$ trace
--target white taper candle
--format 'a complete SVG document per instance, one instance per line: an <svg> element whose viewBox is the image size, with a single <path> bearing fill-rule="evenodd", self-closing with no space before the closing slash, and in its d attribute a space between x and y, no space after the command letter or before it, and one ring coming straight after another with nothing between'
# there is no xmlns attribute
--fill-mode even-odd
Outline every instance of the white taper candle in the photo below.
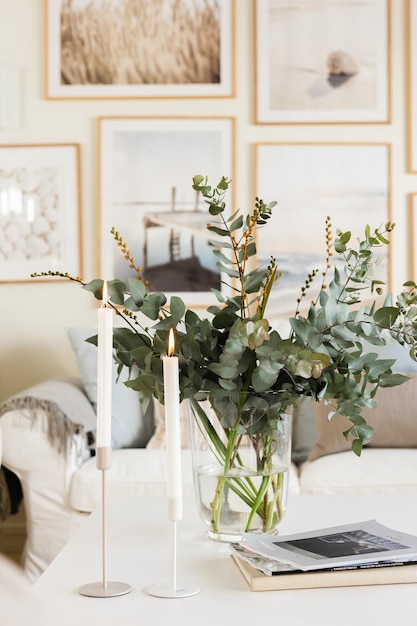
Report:
<svg viewBox="0 0 417 626"><path fill-rule="evenodd" d="M98 311L98 361L97 384L97 448L106 448L111 446L111 424L112 402L112 369L113 359L112 355L113 339L113 311L108 305L107 284L104 280L103 287L102 304Z"/></svg>
<svg viewBox="0 0 417 626"><path fill-rule="evenodd" d="M179 364L178 357L174 356L174 336L172 328L169 334L169 346L168 355L163 357L165 412L167 459L167 489L169 513L169 517L171 521L176 521L181 519L183 514L182 495L181 449L180 418Z"/></svg>

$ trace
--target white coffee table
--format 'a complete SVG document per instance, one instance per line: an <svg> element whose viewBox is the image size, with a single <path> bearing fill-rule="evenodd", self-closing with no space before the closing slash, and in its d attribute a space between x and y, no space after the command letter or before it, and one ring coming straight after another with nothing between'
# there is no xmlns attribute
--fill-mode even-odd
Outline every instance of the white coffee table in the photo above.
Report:
<svg viewBox="0 0 417 626"><path fill-rule="evenodd" d="M377 622L379 626L413 622L416 614L417 584L283 591L250 592L229 554L228 546L206 539L203 524L198 518L193 499L184 502L184 518L178 525L177 586L199 585L202 592L190 598L162 599L147 594L146 588L154 583L171 583L172 524L167 520L167 504L165 498L115 498L109 502L107 518L108 556L108 579L128 583L134 588L128 595L112 598L90 598L80 595L78 590L81 585L101 579L101 510L90 516L34 586L39 593L47 594L51 602L73 619L74 626L94 625L135 626L149 624L153 626L222 626L229 623L238 626L252 626L260 624L313 625L336 624L340 626L370 624ZM381 496L293 496L289 501L286 517L281 526L282 532L294 532L374 518L401 531L417 534L417 498L413 496Z"/></svg>

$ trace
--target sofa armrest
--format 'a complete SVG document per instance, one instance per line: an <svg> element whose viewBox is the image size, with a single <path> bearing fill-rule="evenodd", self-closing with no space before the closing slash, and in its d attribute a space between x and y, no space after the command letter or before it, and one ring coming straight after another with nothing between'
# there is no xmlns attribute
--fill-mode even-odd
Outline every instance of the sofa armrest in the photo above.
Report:
<svg viewBox="0 0 417 626"><path fill-rule="evenodd" d="M11 397L0 405L0 418L5 414L15 411L20 411L29 422L36 422L37 411L41 410L47 415L48 421L42 425L46 429L49 439L61 449L67 438L73 434L94 431L96 427L96 418L94 409L85 392L80 379L67 377L50 379L22 391Z"/></svg>
<svg viewBox="0 0 417 626"><path fill-rule="evenodd" d="M27 540L24 559L24 567L29 577L34 580L38 577L69 539L78 515L70 510L68 492L73 472L91 455L88 428L95 427L96 419L94 410L87 398L79 380L67 378L47 381L21 393L0 406L0 427L2 432L3 448L2 464L19 477L23 492L27 526Z"/></svg>

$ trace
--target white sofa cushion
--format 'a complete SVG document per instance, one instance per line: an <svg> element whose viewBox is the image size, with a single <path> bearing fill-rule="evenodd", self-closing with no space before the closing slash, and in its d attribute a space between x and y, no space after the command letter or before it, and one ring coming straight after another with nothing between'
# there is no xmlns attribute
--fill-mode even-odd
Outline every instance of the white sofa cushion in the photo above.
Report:
<svg viewBox="0 0 417 626"><path fill-rule="evenodd" d="M149 450L145 448L139 449L120 449L112 451L111 466L106 472L107 495L126 495L131 496L154 495L166 495L166 450ZM100 505L101 497L101 473L96 466L96 460L93 456L79 468L72 478L69 492L70 506L79 511L91 512ZM191 450L182 450L183 494L187 495L193 492L191 457Z"/></svg>
<svg viewBox="0 0 417 626"><path fill-rule="evenodd" d="M384 449L370 448L363 450L361 456L357 457L351 450L321 457L311 462L307 461L300 467L300 489L302 494L321 494L326 495L378 493L417 494L417 449Z"/></svg>
<svg viewBox="0 0 417 626"><path fill-rule="evenodd" d="M112 461L110 469L106 471L106 486L108 495L166 495L167 471L167 457L165 449L121 449L112 451ZM101 472L97 469L95 459L93 456L79 468L73 475L69 492L69 499L71 507L77 511L90 512L100 505L101 491ZM184 496L194 494L191 453L191 449L182 449L182 466L183 492ZM295 466L291 466L289 488L290 494L299 494L299 488L297 470Z"/></svg>

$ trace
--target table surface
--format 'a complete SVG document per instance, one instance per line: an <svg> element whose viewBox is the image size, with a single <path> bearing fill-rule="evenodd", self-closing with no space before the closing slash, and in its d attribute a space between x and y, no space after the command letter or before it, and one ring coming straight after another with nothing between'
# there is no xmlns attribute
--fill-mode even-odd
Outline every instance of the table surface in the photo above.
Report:
<svg viewBox="0 0 417 626"><path fill-rule="evenodd" d="M193 499L184 500L184 518L177 525L177 587L200 586L200 594L187 598L165 599L149 595L146 590L152 584L172 584L172 566L173 526L167 517L167 503L165 498L136 497L132 498L113 498L107 504L107 566L108 580L129 583L133 590L127 595L111 598L89 598L79 594L79 588L84 584L102 580L101 508L88 518L34 586L38 593L45 595L78 626L91 625L137 625L152 620L152 626L194 624L199 626L232 623L242 626L279 621L284 624L337 625L369 624L377 620L379 626L397 623L407 623L416 612L417 586L412 584L258 592L251 592L231 559L228 545L206 539L204 524L199 520ZM309 496L290 496L286 515L280 527L281 534L300 532L323 527L372 519L402 531L417 534L417 498L410 496Z"/></svg>

